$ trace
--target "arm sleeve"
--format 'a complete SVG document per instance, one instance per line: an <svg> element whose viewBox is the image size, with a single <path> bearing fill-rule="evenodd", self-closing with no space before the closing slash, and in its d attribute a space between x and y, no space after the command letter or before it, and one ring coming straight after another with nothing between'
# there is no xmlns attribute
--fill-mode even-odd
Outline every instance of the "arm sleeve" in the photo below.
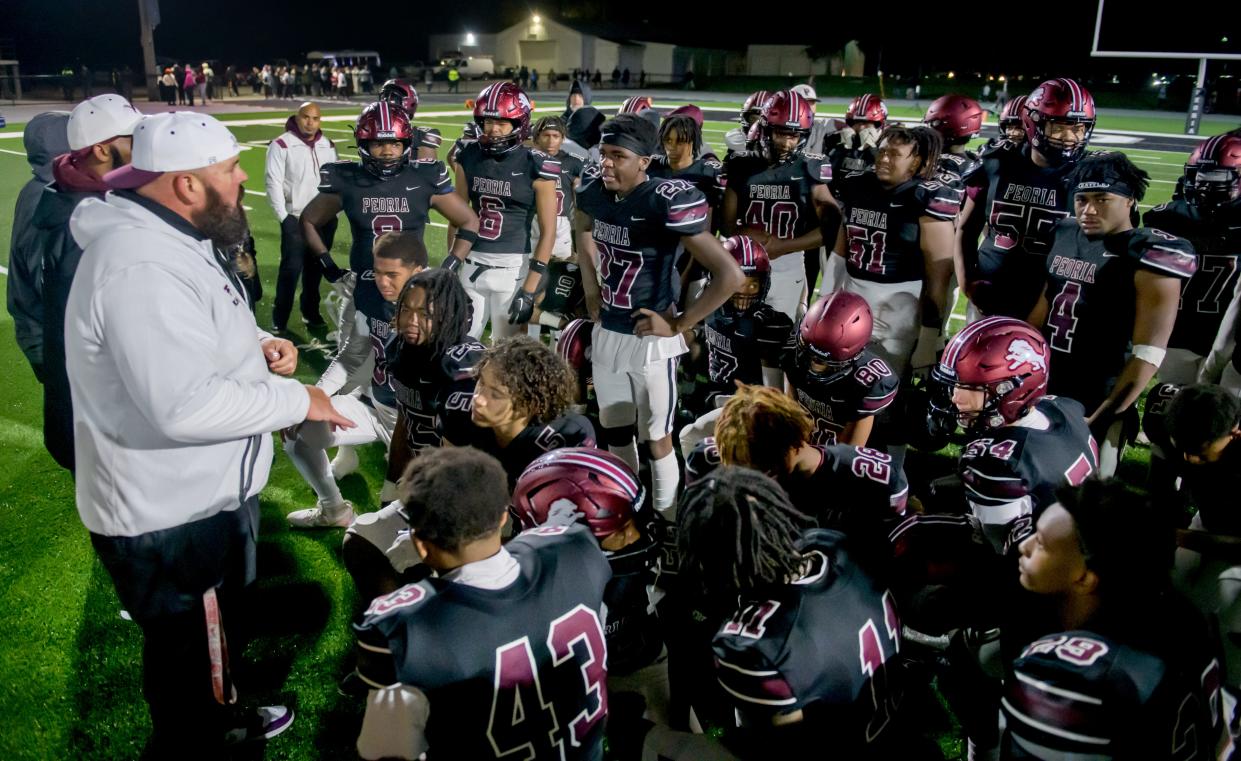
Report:
<svg viewBox="0 0 1241 761"><path fill-rule="evenodd" d="M961 188L954 188L946 184L936 181L921 183L918 195L925 208L924 215L937 220L951 221L955 219L961 208L965 191Z"/></svg>
<svg viewBox="0 0 1241 761"><path fill-rule="evenodd" d="M561 170L561 165L559 161L552 157L540 151L530 150L532 178L556 181L560 178Z"/></svg>
<svg viewBox="0 0 1241 761"><path fill-rule="evenodd" d="M435 172L433 182L435 189L434 193L437 195L443 195L453 193L454 189L452 175L449 171L444 163L440 161L434 161Z"/></svg>
<svg viewBox="0 0 1241 761"><path fill-rule="evenodd" d="M278 138L270 143L267 150L265 175L266 195L278 222L282 222L288 213L286 203L284 187L285 183L285 166L287 158L287 149L283 147L282 140Z"/></svg>
<svg viewBox="0 0 1241 761"><path fill-rule="evenodd" d="M1197 258L1192 245L1185 239L1164 232L1154 228L1141 228L1134 231L1130 246L1130 253L1137 261L1138 266L1155 274L1187 280L1197 271Z"/></svg>
<svg viewBox="0 0 1241 761"><path fill-rule="evenodd" d="M674 180L665 182L658 192L667 199L667 217L665 225L669 231L681 236L691 236L707 231L707 223L710 209L704 194L692 185L681 181Z"/></svg>
<svg viewBox="0 0 1241 761"><path fill-rule="evenodd" d="M150 424L174 441L190 444L205 444L229 441L282 429L304 420L311 400L299 381L270 375L255 382L222 375L211 359L219 353L219 336L201 294L185 280L154 264L142 264L127 269L98 288L91 307L109 345L128 394ZM257 336L251 351L261 352Z"/></svg>
<svg viewBox="0 0 1241 761"><path fill-rule="evenodd" d="M361 758L369 760L393 758L414 761L429 749L425 734L430 712L428 697L418 688L402 684L395 684L381 689L369 691L361 732L357 741L357 750Z"/></svg>

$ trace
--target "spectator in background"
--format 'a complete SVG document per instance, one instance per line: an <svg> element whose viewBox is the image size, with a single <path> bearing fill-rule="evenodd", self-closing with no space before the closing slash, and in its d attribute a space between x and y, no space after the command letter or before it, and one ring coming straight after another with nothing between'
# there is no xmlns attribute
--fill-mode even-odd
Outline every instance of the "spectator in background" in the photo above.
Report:
<svg viewBox="0 0 1241 761"><path fill-rule="evenodd" d="M361 92L360 85L360 78L361 72L359 67L356 64L350 67L350 81L351 87L350 94L355 95Z"/></svg>
<svg viewBox="0 0 1241 761"><path fill-rule="evenodd" d="M175 107L177 104L177 95L180 91L172 69L166 67L163 74L159 80L161 98L170 106Z"/></svg>
<svg viewBox="0 0 1241 761"><path fill-rule="evenodd" d="M93 72L83 63L80 67L79 72L84 98L89 99L93 94Z"/></svg>
<svg viewBox="0 0 1241 761"><path fill-rule="evenodd" d="M331 97L333 94L333 81L331 69L326 63L322 63L318 69L319 95L323 97Z"/></svg>
<svg viewBox="0 0 1241 761"><path fill-rule="evenodd" d="M593 79L593 84L596 89L601 88L602 84L602 75L601 70L597 69L596 68Z"/></svg>
<svg viewBox="0 0 1241 761"><path fill-rule="evenodd" d="M626 88L628 88L630 83L631 75L630 71L627 66L623 71L621 77L622 85Z"/></svg>
<svg viewBox="0 0 1241 761"><path fill-rule="evenodd" d="M30 223L45 186L53 181L52 162L54 158L69 151L67 132L68 112L52 111L36 115L26 124L23 134L24 149L33 175L18 193L13 219L7 277L7 308L13 318L17 342L40 383L44 378L43 285L41 253L30 244L35 230Z"/></svg>
<svg viewBox="0 0 1241 761"><path fill-rule="evenodd" d="M188 65L185 66L182 87L188 106L194 106L194 93L197 83L197 78L192 67Z"/></svg>
<svg viewBox="0 0 1241 761"><path fill-rule="evenodd" d="M557 76L556 72L554 68L549 69L546 80L548 88L554 90L557 84Z"/></svg>
<svg viewBox="0 0 1241 761"><path fill-rule="evenodd" d="M185 105L185 97L182 85L184 78L184 67L180 64L173 64L172 73L175 84L175 90L178 105Z"/></svg>
<svg viewBox="0 0 1241 761"><path fill-rule="evenodd" d="M520 67L518 74L519 85L523 90L527 90L529 86L529 69L524 65Z"/></svg>
<svg viewBox="0 0 1241 761"><path fill-rule="evenodd" d="M205 106L209 99L209 91L211 84L211 70L210 65L204 62L197 76L197 81L196 85L200 103Z"/></svg>
<svg viewBox="0 0 1241 761"><path fill-rule="evenodd" d="M621 77L621 73L618 67L614 67L611 76L611 84L614 89L618 88L620 83Z"/></svg>
<svg viewBox="0 0 1241 761"><path fill-rule="evenodd" d="M646 88L646 73L644 69L641 69L639 76L639 88Z"/></svg>
<svg viewBox="0 0 1241 761"><path fill-rule="evenodd" d="M74 85L75 72L72 66L66 65L61 69L60 76L63 96L64 100L72 102L75 90Z"/></svg>
<svg viewBox="0 0 1241 761"><path fill-rule="evenodd" d="M448 72L448 77L450 92L459 93L459 86L460 74L456 67L452 65Z"/></svg>
<svg viewBox="0 0 1241 761"><path fill-rule="evenodd" d="M239 96L236 79L236 68L231 64L226 67L224 83L220 90L222 98L226 97L229 92L235 97Z"/></svg>
<svg viewBox="0 0 1241 761"><path fill-rule="evenodd" d="M362 92L369 95L373 92L372 83L373 85L372 73L369 65L363 65L360 69L359 79L362 87Z"/></svg>
<svg viewBox="0 0 1241 761"><path fill-rule="evenodd" d="M431 92L433 86L434 76L432 68L428 67L424 71L424 85L426 92Z"/></svg>
<svg viewBox="0 0 1241 761"><path fill-rule="evenodd" d="M269 202L280 224L281 256L272 316L273 331L280 334L286 331L299 276L303 285L300 307L303 320L310 326L322 325L324 321L319 311L320 301L319 287L322 276L318 258L307 255L306 246L300 227L300 216L303 209L318 193L321 165L339 160L334 143L320 132L321 111L315 103L306 102L286 123L286 131L270 143L267 150L265 182ZM319 229L325 245L330 249L336 226L335 218Z"/></svg>
<svg viewBox="0 0 1241 761"><path fill-rule="evenodd" d="M532 91L537 91L539 84L539 74L537 69L532 69L530 73L530 77L529 79Z"/></svg>
<svg viewBox="0 0 1241 761"><path fill-rule="evenodd" d="M311 65L307 65L302 67L300 80L301 90L307 98L313 94L315 85L318 81L318 71Z"/></svg>

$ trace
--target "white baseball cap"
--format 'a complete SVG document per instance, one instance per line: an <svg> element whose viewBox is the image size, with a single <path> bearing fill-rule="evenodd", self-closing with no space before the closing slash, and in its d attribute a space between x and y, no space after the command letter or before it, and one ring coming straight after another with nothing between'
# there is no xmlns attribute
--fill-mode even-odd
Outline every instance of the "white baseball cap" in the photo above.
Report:
<svg viewBox="0 0 1241 761"><path fill-rule="evenodd" d="M819 100L816 91L808 84L800 84L792 88L792 92L796 93L805 100L817 102Z"/></svg>
<svg viewBox="0 0 1241 761"><path fill-rule="evenodd" d="M69 118L67 128L69 144L72 151L78 151L119 136L128 136L133 134L134 127L142 118L142 114L135 109L129 101L119 95L106 94L92 97L78 104L72 111Z"/></svg>
<svg viewBox="0 0 1241 761"><path fill-rule="evenodd" d="M130 165L108 172L103 179L111 188L124 189L137 188L152 182L165 172L194 170L203 168L239 155L240 147L234 135L219 121L208 115L191 112L173 112L147 116L134 127L132 158Z"/></svg>

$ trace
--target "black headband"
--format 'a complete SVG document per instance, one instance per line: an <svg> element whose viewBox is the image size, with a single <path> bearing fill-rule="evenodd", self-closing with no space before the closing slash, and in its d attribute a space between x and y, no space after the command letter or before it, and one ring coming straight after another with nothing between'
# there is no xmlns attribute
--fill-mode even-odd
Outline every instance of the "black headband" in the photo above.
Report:
<svg viewBox="0 0 1241 761"><path fill-rule="evenodd" d="M601 143L605 145L611 145L628 150L640 157L651 156L654 147L637 135L626 131L603 131L601 135Z"/></svg>

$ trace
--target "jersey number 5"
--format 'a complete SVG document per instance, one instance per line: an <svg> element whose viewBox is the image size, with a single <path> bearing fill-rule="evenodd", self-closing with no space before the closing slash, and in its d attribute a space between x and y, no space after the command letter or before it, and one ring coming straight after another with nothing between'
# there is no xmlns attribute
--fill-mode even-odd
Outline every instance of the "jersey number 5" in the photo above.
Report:
<svg viewBox="0 0 1241 761"><path fill-rule="evenodd" d="M551 673L541 674L528 635L496 649L493 701L488 728L488 738L497 758L527 759L564 757L565 728L572 747L579 747L592 729L607 713L606 675L606 650L603 629L595 612L583 604L550 623L545 645L552 659L543 669L577 668L583 681L584 695L545 694L543 682ZM566 684L560 680L547 679L550 684Z"/></svg>

